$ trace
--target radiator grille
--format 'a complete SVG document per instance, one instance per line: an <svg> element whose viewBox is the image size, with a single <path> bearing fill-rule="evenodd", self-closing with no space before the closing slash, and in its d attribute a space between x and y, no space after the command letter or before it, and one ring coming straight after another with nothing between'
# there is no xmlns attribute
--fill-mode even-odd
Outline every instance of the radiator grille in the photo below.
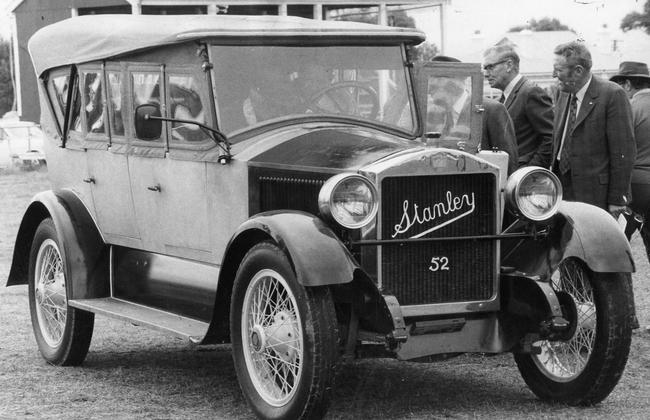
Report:
<svg viewBox="0 0 650 420"><path fill-rule="evenodd" d="M382 239L393 239L449 237L496 234L495 176L487 173L399 177L386 177L381 184L381 215ZM410 305L485 300L489 299L494 293L495 270L497 246L495 241L483 240L462 240L382 246L381 259L382 287L389 293L394 294L402 305Z"/></svg>
<svg viewBox="0 0 650 420"><path fill-rule="evenodd" d="M324 180L289 177L261 176L259 179L260 203L260 211L264 211L284 209L302 210L314 214L318 214L318 195L321 188L325 181Z"/></svg>

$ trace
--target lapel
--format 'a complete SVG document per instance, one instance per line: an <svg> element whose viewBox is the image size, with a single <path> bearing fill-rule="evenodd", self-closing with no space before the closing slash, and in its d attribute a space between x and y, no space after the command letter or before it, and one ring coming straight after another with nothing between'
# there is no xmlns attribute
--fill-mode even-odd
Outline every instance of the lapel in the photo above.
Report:
<svg viewBox="0 0 650 420"><path fill-rule="evenodd" d="M561 143L567 117L570 95L561 91L556 101L556 109L554 115L554 121L553 142L552 162L555 162L555 160L559 151L559 147Z"/></svg>
<svg viewBox="0 0 650 420"><path fill-rule="evenodd" d="M561 138L566 122L569 104L570 95L566 93L561 92L557 100L557 108L554 115L555 120L555 124L557 136Z"/></svg>
<svg viewBox="0 0 650 420"><path fill-rule="evenodd" d="M598 83L596 76L592 76L592 79L586 91L575 123L572 131L582 123L591 112L595 106L597 101L596 100L598 96L599 92Z"/></svg>
<svg viewBox="0 0 650 420"><path fill-rule="evenodd" d="M513 89L511 93L506 100L504 104L504 105L508 110L516 97L519 91L523 85L526 79L523 76L516 84Z"/></svg>

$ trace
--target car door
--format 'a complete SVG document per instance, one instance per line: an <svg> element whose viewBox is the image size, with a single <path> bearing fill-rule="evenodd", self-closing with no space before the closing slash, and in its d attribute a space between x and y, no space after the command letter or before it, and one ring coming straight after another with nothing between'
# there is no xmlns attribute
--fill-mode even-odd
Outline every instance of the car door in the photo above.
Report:
<svg viewBox="0 0 650 420"><path fill-rule="evenodd" d="M137 248L141 246L140 233L135 218L135 210L131 193L127 157L127 146L122 117L123 73L118 66L109 66L104 74L102 67L81 67L80 74L82 98L81 127L84 134L84 145L86 149L86 157L88 176L83 180L90 185L95 209L97 223L106 240L110 243Z"/></svg>
<svg viewBox="0 0 650 420"><path fill-rule="evenodd" d="M478 151L481 140L482 126L482 74L479 64L450 62L426 62L417 64L415 69L416 77L416 92L425 135L429 142L442 147L448 147L473 152Z"/></svg>
<svg viewBox="0 0 650 420"><path fill-rule="evenodd" d="M137 220L142 230L144 248L150 251L199 260L210 259L210 230L208 213L207 164L199 158L202 149L215 146L209 136L195 125L183 123L170 123L159 140L147 141L132 138L133 147L129 154L129 170ZM201 90L197 84L197 78L189 71L175 71L168 69L163 73L161 68L133 67L130 72L132 112L142 103L158 103L165 115L207 123L208 112L205 108L205 89Z"/></svg>

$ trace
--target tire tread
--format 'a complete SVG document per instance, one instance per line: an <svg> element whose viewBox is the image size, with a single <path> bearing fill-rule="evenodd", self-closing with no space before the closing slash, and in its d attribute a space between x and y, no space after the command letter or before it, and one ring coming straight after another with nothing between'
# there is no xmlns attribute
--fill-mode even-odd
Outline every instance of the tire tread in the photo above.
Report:
<svg viewBox="0 0 650 420"><path fill-rule="evenodd" d="M579 264L590 277L595 300L601 303L597 310L598 324L603 323L607 329L599 329L597 334L603 333L604 338L597 336L593 352L582 373L574 379L566 383L556 382L544 375L534 361L531 354L515 353L515 360L524 380L529 387L540 399L577 406L592 406L604 400L612 391L620 379L627 363L631 342L631 317L628 309L632 307L631 296L631 277L629 273L593 273L583 263Z"/></svg>

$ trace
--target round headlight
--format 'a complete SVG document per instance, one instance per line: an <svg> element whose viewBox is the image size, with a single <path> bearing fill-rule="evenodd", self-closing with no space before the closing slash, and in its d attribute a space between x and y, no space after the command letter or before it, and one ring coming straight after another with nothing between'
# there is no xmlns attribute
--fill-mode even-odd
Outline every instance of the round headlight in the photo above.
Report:
<svg viewBox="0 0 650 420"><path fill-rule="evenodd" d="M548 219L556 213L562 198L562 188L559 180L552 172L540 167L525 167L514 172L509 178L506 184L505 192L506 202L512 211L525 218L532 221L543 221Z"/></svg>
<svg viewBox="0 0 650 420"><path fill-rule="evenodd" d="M377 212L377 192L373 184L366 178L359 174L339 174L329 179L322 187L319 194L319 209L322 215L333 220L337 223L344 227L352 229L360 228L371 222L374 218Z"/></svg>

